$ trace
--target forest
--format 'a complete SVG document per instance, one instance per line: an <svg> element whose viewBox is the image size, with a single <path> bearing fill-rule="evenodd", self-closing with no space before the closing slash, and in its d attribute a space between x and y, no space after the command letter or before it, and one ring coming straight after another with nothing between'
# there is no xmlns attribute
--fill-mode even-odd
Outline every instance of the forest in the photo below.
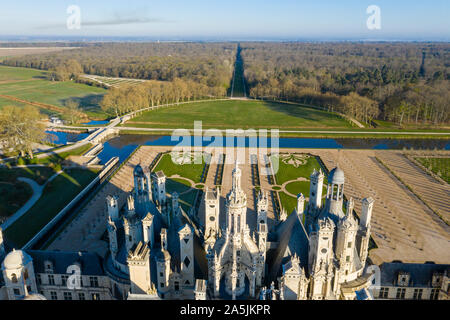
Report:
<svg viewBox="0 0 450 320"><path fill-rule="evenodd" d="M274 99L300 102L321 107L346 114L370 125L376 125L374 119L393 121L401 126L408 123L413 124L441 125L449 122L450 108L449 104L450 98L449 82L450 78L450 44L446 43L302 43L295 42L285 43L253 43L241 43L246 82L251 96L257 98Z"/></svg>
<svg viewBox="0 0 450 320"><path fill-rule="evenodd" d="M237 44L229 43L191 43L187 42L179 43L172 42L168 43L158 43L98 43L76 49L44 54L38 54L7 58L3 61L3 65L34 68L44 70L55 71L56 80L67 80L67 74L71 74L73 69L80 73L93 74L102 76L132 78L151 80L170 81L177 79L190 80L218 91L227 90L230 84L233 71ZM67 71L68 65L75 66Z"/></svg>

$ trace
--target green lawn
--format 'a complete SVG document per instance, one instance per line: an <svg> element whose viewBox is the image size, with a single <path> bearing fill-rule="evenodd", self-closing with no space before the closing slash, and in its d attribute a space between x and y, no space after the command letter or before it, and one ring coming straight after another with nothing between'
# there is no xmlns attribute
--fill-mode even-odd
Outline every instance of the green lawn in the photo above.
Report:
<svg viewBox="0 0 450 320"><path fill-rule="evenodd" d="M427 168L440 177L448 183L450 183L450 158L429 158L417 157L416 160L418 161Z"/></svg>
<svg viewBox="0 0 450 320"><path fill-rule="evenodd" d="M157 166L153 171L156 172L162 170L167 177L174 175L178 175L192 180L196 184L200 182L203 169L205 165L204 161L200 164L190 163L182 164L184 165L177 164L172 161L171 155L170 153L162 156ZM194 188L191 188L189 182L183 179L173 178L167 178L166 183L166 192L170 194L177 192L180 196L179 200L180 204L187 213L192 206L196 196L198 189ZM194 160L203 160L198 158L202 156L195 156Z"/></svg>
<svg viewBox="0 0 450 320"><path fill-rule="evenodd" d="M314 169L319 170L321 166L315 157L300 153L293 154L280 154L280 156L272 155L271 160L275 167L275 162L279 164L278 172L275 173L277 185L281 185L288 181L297 179L297 178L301 177L305 178L309 180L309 178Z"/></svg>
<svg viewBox="0 0 450 320"><path fill-rule="evenodd" d="M45 78L45 76L46 72L44 71L34 69L17 67L0 66L0 83L3 81L14 81L34 79L40 79Z"/></svg>
<svg viewBox="0 0 450 320"><path fill-rule="evenodd" d="M32 189L27 183L17 180L17 178L22 177L28 178L34 180L41 185L51 176L55 173L54 169L47 167L33 167L31 168L0 168L0 216L7 217L13 214L27 202L32 197Z"/></svg>
<svg viewBox="0 0 450 320"><path fill-rule="evenodd" d="M33 193L31 187L27 183L19 181L15 181L14 183L0 181L0 217L8 217L14 213L24 205L31 197Z"/></svg>
<svg viewBox="0 0 450 320"><path fill-rule="evenodd" d="M163 171L167 178L168 177L174 175L179 175L186 178L190 179L196 183L200 182L204 166L204 161L200 164L190 163L182 164L182 165L174 163L170 153L169 153L162 156L157 166L153 171L155 172L159 171ZM183 184L186 182L180 180L178 180Z"/></svg>
<svg viewBox="0 0 450 320"><path fill-rule="evenodd" d="M46 186L42 196L30 210L4 231L7 239L16 247L22 247L38 232L61 210L80 192L95 178L98 172L82 169L70 169L60 175Z"/></svg>
<svg viewBox="0 0 450 320"><path fill-rule="evenodd" d="M294 154L281 154L278 156L275 155L271 156L272 164L279 163L279 168L275 175L277 184L281 185L289 181L294 180L286 185L286 190L290 193L294 195L301 193L305 196L305 198L309 197L310 183L310 176L314 169L319 170L321 166L315 157L299 153ZM282 191L278 192L280 198L281 206L286 209L286 213L290 214L296 206L296 198ZM326 193L326 187L327 179L325 176L324 181L323 195ZM309 180L307 181L294 181L300 177Z"/></svg>
<svg viewBox="0 0 450 320"><path fill-rule="evenodd" d="M298 105L250 100L246 101L236 100L229 100L227 101L214 101L188 104L158 109L146 112L139 116L127 122L124 126L136 127L167 128L193 128L194 122L199 120L203 121L203 128L210 128L225 129L232 128L236 129L263 128L303 129L310 128L351 128L351 126L347 121L336 115L323 111Z"/></svg>
<svg viewBox="0 0 450 320"><path fill-rule="evenodd" d="M82 110L90 116L103 119L108 117L100 108L99 103L102 97L106 93L105 89L78 83L72 81L56 82L49 81L45 79L46 72L32 69L10 67L0 66L0 94L13 96L24 100L49 104L64 108L66 100L73 99L79 102ZM8 104L16 105L21 103L12 101L9 104L7 99L2 99L0 102L0 108Z"/></svg>

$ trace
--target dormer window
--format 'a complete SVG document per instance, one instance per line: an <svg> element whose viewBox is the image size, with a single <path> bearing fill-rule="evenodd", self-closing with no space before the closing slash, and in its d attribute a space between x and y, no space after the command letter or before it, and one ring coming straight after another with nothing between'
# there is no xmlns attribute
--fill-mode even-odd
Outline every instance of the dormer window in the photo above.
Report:
<svg viewBox="0 0 450 320"><path fill-rule="evenodd" d="M46 261L44 262L45 272L48 273L53 273L53 263L50 261Z"/></svg>
<svg viewBox="0 0 450 320"><path fill-rule="evenodd" d="M432 286L435 287L440 287L442 285L443 273L438 272L434 272L432 276Z"/></svg>
<svg viewBox="0 0 450 320"><path fill-rule="evenodd" d="M399 272L397 280L399 286L408 286L410 281L410 274L406 272Z"/></svg>

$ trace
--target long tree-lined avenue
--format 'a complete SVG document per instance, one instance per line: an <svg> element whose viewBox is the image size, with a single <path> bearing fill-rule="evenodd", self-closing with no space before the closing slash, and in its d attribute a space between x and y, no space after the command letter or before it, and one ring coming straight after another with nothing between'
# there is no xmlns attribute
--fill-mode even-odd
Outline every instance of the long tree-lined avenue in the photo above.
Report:
<svg viewBox="0 0 450 320"><path fill-rule="evenodd" d="M241 55L241 49L240 44L237 49L236 57L235 66L232 82L231 87L230 97L247 97L245 82L243 61Z"/></svg>

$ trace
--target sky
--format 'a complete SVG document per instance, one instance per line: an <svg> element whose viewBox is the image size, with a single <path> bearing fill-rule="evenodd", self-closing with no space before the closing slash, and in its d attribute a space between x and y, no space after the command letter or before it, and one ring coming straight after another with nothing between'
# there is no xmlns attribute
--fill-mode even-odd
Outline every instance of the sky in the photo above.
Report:
<svg viewBox="0 0 450 320"><path fill-rule="evenodd" d="M64 37L146 37L157 40L403 40L450 41L450 0L326 0L202 0L17 0L13 1L1 0L0 13L0 37L45 36ZM369 29L366 22L370 16L366 11L371 4L380 8L380 29ZM73 13L66 12L71 5L76 5L80 10L80 29L67 28L67 20L73 18Z"/></svg>

